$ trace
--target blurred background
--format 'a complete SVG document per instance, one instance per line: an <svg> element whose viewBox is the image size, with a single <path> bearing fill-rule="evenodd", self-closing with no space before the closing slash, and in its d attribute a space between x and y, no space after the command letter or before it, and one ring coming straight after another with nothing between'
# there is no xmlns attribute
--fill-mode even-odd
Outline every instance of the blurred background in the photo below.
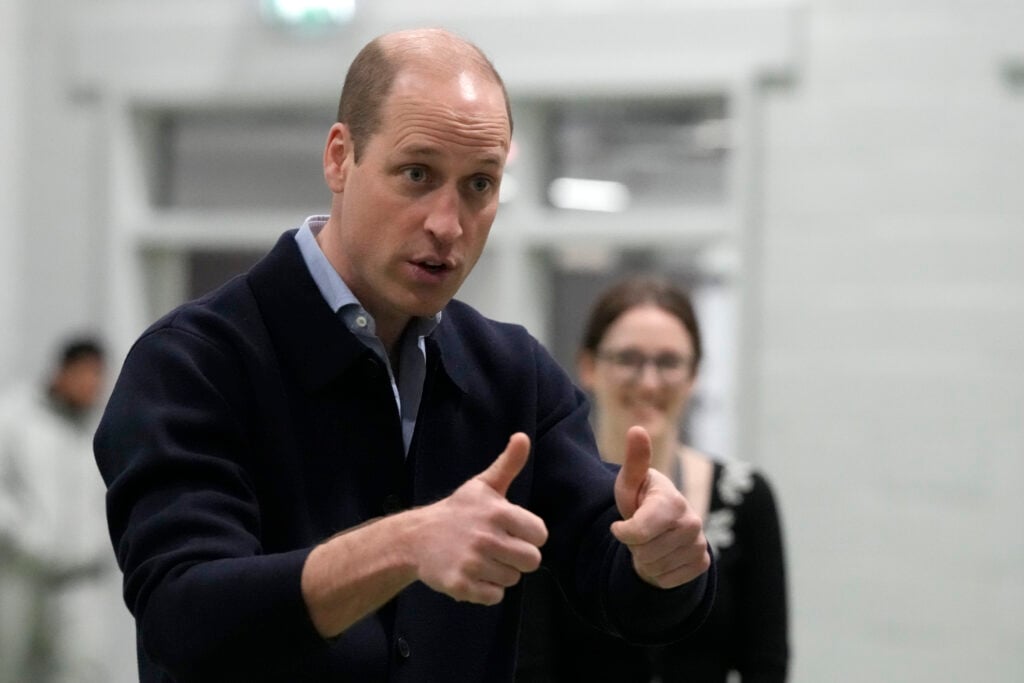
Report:
<svg viewBox="0 0 1024 683"><path fill-rule="evenodd" d="M245 0L0 0L0 382L43 370L51 340L72 328L98 328L109 342L115 368L135 337L161 313L249 266L284 230L329 207L319 161L348 62L369 38L388 30L419 25L444 25L481 45L505 78L514 103L515 144L503 187L503 204L483 258L459 295L492 317L524 323L563 361L570 365L585 311L600 286L624 273L656 269L693 288L707 336L708 358L689 431L696 448L749 461L768 472L777 490L787 542L795 681L1024 681L1024 97L1024 4L1019 0L818 0L795 1L561 0L481 3L399 0L306 3Z"/></svg>

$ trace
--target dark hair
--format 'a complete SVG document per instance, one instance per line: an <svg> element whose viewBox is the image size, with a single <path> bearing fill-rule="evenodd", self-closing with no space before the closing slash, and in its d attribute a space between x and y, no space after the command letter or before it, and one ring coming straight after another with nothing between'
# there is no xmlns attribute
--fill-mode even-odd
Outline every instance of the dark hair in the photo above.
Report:
<svg viewBox="0 0 1024 683"><path fill-rule="evenodd" d="M350 65L345 79L338 106L337 121L347 125L352 136L354 159L358 164L363 146L381 127L381 110L400 70L415 62L415 58L430 55L431 46L424 49L405 49L392 43L388 44L395 34L386 34L375 38L362 48ZM462 54L484 74L493 79L502 89L511 132L512 118L509 97L503 81L491 62L477 46L447 31L435 29L438 36L446 38L450 46L461 47Z"/></svg>
<svg viewBox="0 0 1024 683"><path fill-rule="evenodd" d="M678 318L690 336L694 351L692 371L696 372L702 357L702 345L699 325L689 295L666 278L655 276L636 276L621 281L604 291L593 305L585 326L581 344L583 351L596 352L608 329L622 314L640 305L652 304Z"/></svg>
<svg viewBox="0 0 1024 683"><path fill-rule="evenodd" d="M103 362L105 355L105 351L101 342L96 338L89 336L84 336L67 339L61 346L58 353L58 366L63 369L76 362L85 358L95 358Z"/></svg>

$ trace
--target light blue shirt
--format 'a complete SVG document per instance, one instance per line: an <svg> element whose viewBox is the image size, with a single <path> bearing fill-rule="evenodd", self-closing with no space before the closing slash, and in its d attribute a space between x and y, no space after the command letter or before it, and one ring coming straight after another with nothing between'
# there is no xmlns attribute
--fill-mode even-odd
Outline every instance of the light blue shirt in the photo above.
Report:
<svg viewBox="0 0 1024 683"><path fill-rule="evenodd" d="M323 253L315 237L327 222L328 216L316 215L307 218L296 234L295 238L304 261L319 290L332 311L339 315L350 331L363 343L377 354L387 369L401 422L404 447L408 453L422 396L425 377L425 338L435 329L441 318L441 312L432 317L417 317L412 319L399 340L399 365L397 378L384 345L376 335L374 319L363 307Z"/></svg>

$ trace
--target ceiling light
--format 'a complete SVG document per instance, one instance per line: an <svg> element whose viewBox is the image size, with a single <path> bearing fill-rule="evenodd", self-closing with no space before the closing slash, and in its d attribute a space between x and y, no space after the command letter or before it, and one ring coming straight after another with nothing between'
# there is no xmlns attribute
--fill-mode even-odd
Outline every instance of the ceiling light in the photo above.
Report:
<svg viewBox="0 0 1024 683"><path fill-rule="evenodd" d="M630 201L630 192L626 185L619 182L561 177L553 180L549 186L548 195L551 204L558 208L610 212L618 212L626 209Z"/></svg>

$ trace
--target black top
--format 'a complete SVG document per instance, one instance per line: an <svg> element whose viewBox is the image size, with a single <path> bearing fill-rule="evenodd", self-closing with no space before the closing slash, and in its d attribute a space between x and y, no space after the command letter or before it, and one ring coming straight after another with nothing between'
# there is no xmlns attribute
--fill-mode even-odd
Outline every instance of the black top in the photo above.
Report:
<svg viewBox="0 0 1024 683"><path fill-rule="evenodd" d="M637 646L603 634L585 625L567 606L556 584L546 574L532 574L526 582L519 662L516 680L522 683L587 682L642 683L725 683L730 671L739 671L743 683L782 682L786 677L789 657L785 574L780 520L771 489L764 477L743 463L714 464L711 502L704 532L715 551L719 577L714 607L708 619L692 637L661 647Z"/></svg>

